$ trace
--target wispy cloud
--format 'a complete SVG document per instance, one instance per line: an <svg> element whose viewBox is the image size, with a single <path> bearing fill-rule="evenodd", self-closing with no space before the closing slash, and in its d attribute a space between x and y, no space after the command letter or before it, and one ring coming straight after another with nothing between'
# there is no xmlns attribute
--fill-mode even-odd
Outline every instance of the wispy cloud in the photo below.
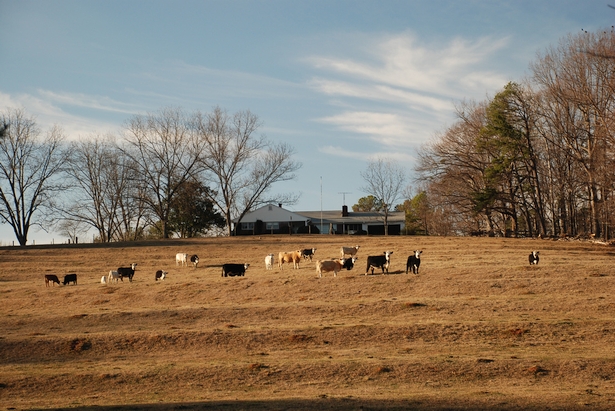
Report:
<svg viewBox="0 0 615 411"><path fill-rule="evenodd" d="M72 114L64 110L54 103L53 99L47 99L47 93L41 93L41 95L33 95L24 93L13 95L0 92L0 106L13 109L20 108L25 108L27 113L34 116L40 128L44 130L56 125L60 125L68 139L77 139L85 137L94 133L106 133L116 131L119 125L102 121L98 119Z"/></svg>
<svg viewBox="0 0 615 411"><path fill-rule="evenodd" d="M88 95L80 93L74 93L62 92L60 93L47 90L38 89L37 91L42 100L43 99L58 104L79 107L125 114L136 114L139 112L139 108L132 105L114 100L106 96Z"/></svg>
<svg viewBox="0 0 615 411"><path fill-rule="evenodd" d="M391 149L410 146L426 141L447 121L451 121L454 115L454 102L466 98L483 98L487 93L504 86L508 80L496 71L489 69L488 61L509 44L508 38L495 39L486 37L475 40L455 38L444 44L428 44L419 40L412 33L406 32L365 42L362 51L351 56L312 56L307 61L321 73L313 77L308 84L312 89L331 98L331 105L343 107L342 112L318 119L340 130L357 134ZM325 150L326 153L333 154L334 150Z"/></svg>
<svg viewBox="0 0 615 411"><path fill-rule="evenodd" d="M415 158L411 155L405 152L397 151L388 151L384 150L368 154L367 156L364 152L354 151L350 148L344 147L327 145L319 148L318 151L321 153L344 158L354 159L362 161L370 161L379 158L385 158L394 160L399 162L405 164L415 161Z"/></svg>

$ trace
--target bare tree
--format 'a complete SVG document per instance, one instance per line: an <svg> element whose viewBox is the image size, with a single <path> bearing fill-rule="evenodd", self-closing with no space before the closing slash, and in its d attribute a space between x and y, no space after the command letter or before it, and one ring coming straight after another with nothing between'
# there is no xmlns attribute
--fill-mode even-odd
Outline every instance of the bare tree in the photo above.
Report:
<svg viewBox="0 0 615 411"><path fill-rule="evenodd" d="M101 242L132 239L140 229L144 219L144 212L140 197L134 184L136 180L135 169L132 165L132 161L120 151L112 135L106 137L95 135L86 140L74 143L72 147L72 154L68 169L68 173L71 178L73 189L69 204L64 207L64 219L83 223L95 229Z"/></svg>
<svg viewBox="0 0 615 411"><path fill-rule="evenodd" d="M394 211L396 204L401 197L406 184L407 178L405 170L394 161L379 158L369 163L365 171L360 173L366 184L361 190L373 196L382 203L382 212L385 231L385 235L388 235L388 218L391 212Z"/></svg>
<svg viewBox="0 0 615 411"><path fill-rule="evenodd" d="M140 197L152 214L158 218L161 229L163 238L169 238L169 231L167 225L173 200L179 188L194 175L198 173L200 150L196 136L189 126L187 118L181 110L166 108L157 113L136 116L129 120L126 126L125 139L128 145L121 150L130 160L138 177L134 184L138 187Z"/></svg>
<svg viewBox="0 0 615 411"><path fill-rule="evenodd" d="M0 141L0 218L11 226L20 245L25 247L30 229L34 224L44 228L45 219L50 217L57 195L65 189L65 183L58 176L67 157L67 153L62 143L64 138L61 130L57 127L52 127L41 139L41 133L32 117L28 117L24 110L20 109L8 110L2 114L2 123L12 125L5 130L5 136Z"/></svg>
<svg viewBox="0 0 615 411"><path fill-rule="evenodd" d="M232 116L217 106L211 114L205 115L198 113L194 119L194 128L198 131L202 150L201 161L205 170L205 179L212 188L210 192L212 201L222 212L226 220L228 236L233 234L233 218L239 221L247 212L265 202L274 202L290 204L297 200L292 194L266 197L274 183L295 179L295 172L302 166L291 159L295 151L286 143L275 144L270 142L264 137L255 135L261 124L257 116L248 111L238 112Z"/></svg>

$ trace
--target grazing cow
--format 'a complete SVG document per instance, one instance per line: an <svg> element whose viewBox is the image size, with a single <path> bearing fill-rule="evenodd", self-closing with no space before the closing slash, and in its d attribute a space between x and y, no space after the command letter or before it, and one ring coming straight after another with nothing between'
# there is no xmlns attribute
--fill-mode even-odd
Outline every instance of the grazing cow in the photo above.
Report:
<svg viewBox="0 0 615 411"><path fill-rule="evenodd" d="M77 274L73 273L71 274L66 274L64 277L63 281L63 285L67 285L72 282L73 283L76 285L77 285Z"/></svg>
<svg viewBox="0 0 615 411"><path fill-rule="evenodd" d="M129 279L129 283L130 281L131 283L133 278L137 264L138 263L132 263L131 267L118 267L117 271L119 275L123 282L123 278L126 277Z"/></svg>
<svg viewBox="0 0 615 411"><path fill-rule="evenodd" d="M358 246L352 247L341 247L341 256L342 260L347 255L349 255L351 257L355 256L360 246L356 245Z"/></svg>
<svg viewBox="0 0 615 411"><path fill-rule="evenodd" d="M333 271L336 278L337 272L345 268L350 271L353 267L358 257L351 257L353 258L346 259L326 260L322 261L318 260L316 262L316 270L321 278L323 272L329 272Z"/></svg>
<svg viewBox="0 0 615 411"><path fill-rule="evenodd" d="M155 272L155 281L161 280L161 281L165 279L168 273L167 271L159 270Z"/></svg>
<svg viewBox="0 0 615 411"><path fill-rule="evenodd" d="M407 260L406 271L407 275L410 268L414 274L418 274L420 265L420 256L422 252L421 250L415 250L412 255L409 256Z"/></svg>
<svg viewBox="0 0 615 411"><path fill-rule="evenodd" d="M245 272L248 268L250 264L246 263L244 264L239 264L227 263L229 264L224 264L222 267L222 275L223 277L232 276L245 276Z"/></svg>
<svg viewBox="0 0 615 411"><path fill-rule="evenodd" d="M288 252L280 252L278 258L278 264L280 269L283 269L283 263L293 263L293 269L299 269L299 264L301 260L302 253L300 249L296 251Z"/></svg>
<svg viewBox="0 0 615 411"><path fill-rule="evenodd" d="M110 270L108 276L108 281L110 284L113 280L114 281L117 283L120 279L123 283L123 278L119 275L118 271Z"/></svg>
<svg viewBox="0 0 615 411"><path fill-rule="evenodd" d="M311 262L315 253L316 249L317 248L313 248L309 249L302 249L301 252L304 259L308 259L308 257Z"/></svg>
<svg viewBox="0 0 615 411"><path fill-rule="evenodd" d="M373 274L374 268L382 268L382 274L388 273L389 268L390 264L390 256L394 253L391 251L385 251L383 255L373 256L367 256L367 266L365 275L369 275L368 274L371 267L371 274Z"/></svg>
<svg viewBox="0 0 615 411"><path fill-rule="evenodd" d="M274 258L274 254L269 254L265 257L265 261L266 269L268 270L272 270L273 268Z"/></svg>
<svg viewBox="0 0 615 411"><path fill-rule="evenodd" d="M193 264L194 268L197 268L199 262L199 258L198 255L192 255L190 258L190 262Z"/></svg>
<svg viewBox="0 0 615 411"><path fill-rule="evenodd" d="M188 254L186 253L177 253L176 256L176 266L177 266L181 264L182 266L187 265Z"/></svg>
<svg viewBox="0 0 615 411"><path fill-rule="evenodd" d="M539 260L539 251L532 251L529 255L529 263L530 265L534 265L538 264Z"/></svg>
<svg viewBox="0 0 615 411"><path fill-rule="evenodd" d="M107 284L107 276L102 276L101 279L101 284Z"/></svg>
<svg viewBox="0 0 615 411"><path fill-rule="evenodd" d="M50 281L53 287L54 286L56 282L59 286L60 285L60 281L57 275L51 274L46 274L45 277L45 281L46 287L50 287L49 286Z"/></svg>

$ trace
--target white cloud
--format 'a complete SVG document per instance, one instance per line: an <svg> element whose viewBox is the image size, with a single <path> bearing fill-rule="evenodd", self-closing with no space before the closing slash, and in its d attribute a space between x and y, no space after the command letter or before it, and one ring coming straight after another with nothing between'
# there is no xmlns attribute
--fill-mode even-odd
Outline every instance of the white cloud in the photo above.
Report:
<svg viewBox="0 0 615 411"><path fill-rule="evenodd" d="M383 37L370 41L363 40L363 55L350 57L314 56L307 60L322 73L307 84L314 90L335 99L336 105L344 107L344 111L318 120L350 133L358 134L391 148L407 148L411 145L429 140L435 130L454 118L454 101L469 98L482 99L487 93L504 86L509 79L489 69L490 59L508 45L508 38L495 39L486 37L472 41L456 37L445 44L428 44L420 42L413 34L407 32L402 34Z"/></svg>
<svg viewBox="0 0 615 411"><path fill-rule="evenodd" d="M39 89L38 92L42 99L44 99L50 102L71 106L81 107L105 111L128 114L135 114L139 113L138 108L125 103L117 101L105 96L92 96L80 93L66 93L68 92L57 93L52 91Z"/></svg>
<svg viewBox="0 0 615 411"><path fill-rule="evenodd" d="M384 158L394 160L402 164L408 164L414 162L415 158L407 153L399 151L384 151L386 150L371 153L367 156L364 152L352 151L352 149L336 146L323 146L318 149L319 152L325 154L338 157L360 160L366 162L374 160L378 158Z"/></svg>
<svg viewBox="0 0 615 411"><path fill-rule="evenodd" d="M42 93L40 97L29 94L24 94L11 95L0 92L0 106L7 108L24 108L28 114L34 116L38 125L43 131L55 125L59 125L63 130L65 135L70 139L78 139L90 135L95 132L104 133L111 132L118 129L119 125L103 121L88 117L72 114L58 107L53 100L48 98L49 93Z"/></svg>

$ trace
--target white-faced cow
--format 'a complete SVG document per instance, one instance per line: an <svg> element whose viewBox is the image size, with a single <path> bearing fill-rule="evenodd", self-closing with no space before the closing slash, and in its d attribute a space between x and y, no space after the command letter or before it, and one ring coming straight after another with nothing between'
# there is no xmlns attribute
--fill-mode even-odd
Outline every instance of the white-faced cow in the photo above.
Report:
<svg viewBox="0 0 615 411"><path fill-rule="evenodd" d="M538 264L539 260L539 251L532 251L529 255L528 260L529 258L529 263L530 265L534 265Z"/></svg>
<svg viewBox="0 0 615 411"><path fill-rule="evenodd" d="M245 276L245 272L249 267L250 264L246 263L245 264L241 264L227 263L222 266L222 275L223 277L232 276Z"/></svg>
<svg viewBox="0 0 615 411"><path fill-rule="evenodd" d="M313 248L309 249L302 249L301 252L304 259L308 259L308 257L311 262L315 253L316 249L317 248Z"/></svg>
<svg viewBox="0 0 615 411"><path fill-rule="evenodd" d="M60 281L57 275L51 274L46 274L45 277L45 281L46 287L49 287L49 283L51 282L52 286L55 286L56 282L59 286L60 285Z"/></svg>
<svg viewBox="0 0 615 411"><path fill-rule="evenodd" d="M132 263L131 267L118 267L117 271L119 275L123 282L123 278L126 277L129 279L129 282L132 282L137 264L138 263Z"/></svg>
<svg viewBox="0 0 615 411"><path fill-rule="evenodd" d="M415 250L412 255L409 256L407 260L406 271L407 275L410 269L414 274L418 274L420 265L420 256L422 252L421 250Z"/></svg>
<svg viewBox="0 0 615 411"><path fill-rule="evenodd" d="M168 273L167 271L159 270L155 272L155 281L161 280L161 281L165 279Z"/></svg>
<svg viewBox="0 0 615 411"><path fill-rule="evenodd" d="M265 265L267 270L271 270L273 269L274 259L274 254L268 254L265 258Z"/></svg>
<svg viewBox="0 0 615 411"><path fill-rule="evenodd" d="M383 255L373 256L367 256L367 266L365 275L369 275L369 271L371 268L371 274L373 274L375 268L382 268L382 274L388 273L390 264L390 256L394 253L391 251L384 251Z"/></svg>
<svg viewBox="0 0 615 411"><path fill-rule="evenodd" d="M190 258L190 262L192 263L194 268L197 268L199 262L199 258L198 255L192 255Z"/></svg>

